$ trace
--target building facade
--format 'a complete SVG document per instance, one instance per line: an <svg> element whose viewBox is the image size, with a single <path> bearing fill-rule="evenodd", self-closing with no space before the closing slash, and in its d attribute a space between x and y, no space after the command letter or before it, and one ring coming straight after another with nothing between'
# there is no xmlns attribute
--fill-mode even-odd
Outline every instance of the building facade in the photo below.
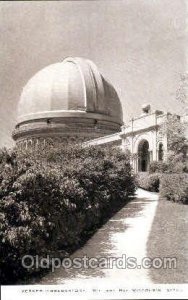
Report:
<svg viewBox="0 0 188 300"><path fill-rule="evenodd" d="M150 105L145 105L143 108L143 113L141 116L131 119L128 124L123 125L121 128L121 132L111 135L86 142L85 144L96 145L107 144L111 143L120 147L124 151L128 150L132 155L132 162L135 172L143 172L148 171L149 163L153 161L162 161L166 159L168 150L167 145L167 137L165 133L163 128L163 124L167 121L169 114L158 110L152 111Z"/></svg>

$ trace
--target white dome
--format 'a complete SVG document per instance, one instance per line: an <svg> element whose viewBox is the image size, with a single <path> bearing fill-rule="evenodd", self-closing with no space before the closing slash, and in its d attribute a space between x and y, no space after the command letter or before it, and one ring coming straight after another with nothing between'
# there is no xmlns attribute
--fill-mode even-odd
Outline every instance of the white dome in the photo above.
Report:
<svg viewBox="0 0 188 300"><path fill-rule="evenodd" d="M50 113L60 112L64 113L67 111L77 111L102 114L113 118L117 123L122 124L122 110L120 101L114 88L102 77L94 63L89 60L81 58L67 58L62 62L53 64L48 66L37 73L30 79L24 88L18 106L18 121L20 122L32 119L36 119L39 115L41 118L41 113L47 115Z"/></svg>
<svg viewBox="0 0 188 300"><path fill-rule="evenodd" d="M40 71L30 79L24 88L18 105L18 119L16 127L13 133L14 140L21 140L34 137L49 136L70 136L97 137L117 132L119 131L122 124L122 107L118 96L113 86L106 81L100 73L94 63L87 59L79 58L67 58L61 62L50 65Z"/></svg>

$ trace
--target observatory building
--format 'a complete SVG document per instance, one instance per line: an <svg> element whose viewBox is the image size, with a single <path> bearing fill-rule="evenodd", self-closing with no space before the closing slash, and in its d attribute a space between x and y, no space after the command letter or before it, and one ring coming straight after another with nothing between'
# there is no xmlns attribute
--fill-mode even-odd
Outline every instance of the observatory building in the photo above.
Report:
<svg viewBox="0 0 188 300"><path fill-rule="evenodd" d="M117 93L113 86L102 76L94 63L86 58L74 58L68 57L61 62L50 65L40 71L30 79L24 88L18 106L18 118L17 123L13 132L13 138L21 148L25 148L32 147L36 149L41 145L44 147L61 143L72 140L80 141L86 145L102 145L107 144L121 147L124 151L128 150L132 155L132 164L135 172L147 172L151 161L158 161L166 159L168 151L168 143L167 138L162 129L170 114L157 110L153 111L150 105L143 105L141 115L130 120L127 124L123 124L123 116L121 103ZM187 118L184 119L177 116L181 122L188 124Z"/></svg>

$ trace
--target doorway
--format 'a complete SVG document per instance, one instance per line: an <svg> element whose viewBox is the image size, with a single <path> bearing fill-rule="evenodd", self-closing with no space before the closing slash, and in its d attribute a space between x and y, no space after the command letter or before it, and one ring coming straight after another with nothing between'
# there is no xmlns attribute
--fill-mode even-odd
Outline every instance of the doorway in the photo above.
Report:
<svg viewBox="0 0 188 300"><path fill-rule="evenodd" d="M138 171L141 172L146 172L148 171L150 159L149 154L149 144L147 140L143 140L139 143L138 150Z"/></svg>

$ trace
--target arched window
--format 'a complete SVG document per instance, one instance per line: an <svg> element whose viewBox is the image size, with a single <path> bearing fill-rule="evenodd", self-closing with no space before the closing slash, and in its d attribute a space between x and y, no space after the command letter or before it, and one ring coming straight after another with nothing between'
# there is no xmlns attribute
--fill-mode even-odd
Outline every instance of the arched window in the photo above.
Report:
<svg viewBox="0 0 188 300"><path fill-rule="evenodd" d="M158 155L158 159L159 161L163 161L164 155L163 144L161 143L159 143Z"/></svg>

